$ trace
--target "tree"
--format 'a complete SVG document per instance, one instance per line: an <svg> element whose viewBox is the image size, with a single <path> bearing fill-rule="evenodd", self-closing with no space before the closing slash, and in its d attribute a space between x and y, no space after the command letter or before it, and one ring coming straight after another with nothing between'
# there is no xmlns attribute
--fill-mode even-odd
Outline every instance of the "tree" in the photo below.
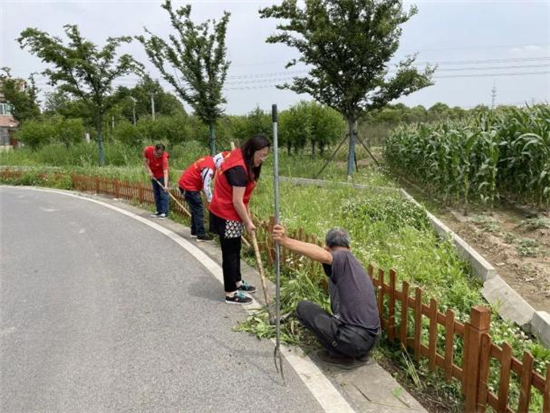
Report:
<svg viewBox="0 0 550 413"><path fill-rule="evenodd" d="M100 167L105 164L102 136L104 115L121 99L113 92L113 80L131 73L136 73L140 76L143 71L143 66L126 53L116 60L116 50L121 44L131 42L131 37L124 37L108 38L105 46L101 50L93 43L84 39L76 25L65 25L64 29L69 41L66 45L60 38L52 36L35 28L27 28L21 34L18 41L23 49L27 48L44 62L53 65L53 69L47 69L42 73L49 78L49 83L53 86L58 86L59 90L82 100L93 115L96 125Z"/></svg>
<svg viewBox="0 0 550 413"><path fill-rule="evenodd" d="M282 43L297 49L301 54L299 61L309 66L309 77L293 77L293 82L284 84L280 88L293 90L298 93L308 93L318 101L339 111L347 120L349 133L348 176L354 172L355 147L357 131L357 120L364 113L384 106L391 101L432 84L431 77L435 69L428 66L422 74L413 67L415 56L409 56L400 62L393 77L388 79L388 63L398 48L402 24L408 21L418 10L413 5L408 13L404 11L400 0L307 0L304 8L298 7L298 0L283 0L282 4L260 9L261 18L274 18L284 20L277 27L280 32L267 38L267 43ZM287 69L298 62L294 60L287 64Z"/></svg>
<svg viewBox="0 0 550 413"><path fill-rule="evenodd" d="M8 103L13 107L12 112L13 117L20 123L30 119L37 118L40 114L40 110L37 98L38 91L35 85L34 76L31 75L28 84L25 80L12 77L9 68L5 67L1 70L5 73L0 76L0 92Z"/></svg>
<svg viewBox="0 0 550 413"><path fill-rule="evenodd" d="M176 10L172 9L171 0L165 0L162 6L169 14L171 23L178 34L169 36L168 42L145 29L150 38L140 36L136 37L144 46L147 54L152 62L161 73L164 79L172 85L180 97L192 107L196 116L209 127L210 154L216 154L215 135L215 128L216 120L224 113L220 105L227 103L222 94L222 89L230 62L226 60L225 36L230 14L225 12L218 24L215 20L209 20L196 26L190 18L191 10L191 5L183 6ZM179 71L184 84L180 83L175 71ZM209 30L212 23L212 31Z"/></svg>
<svg viewBox="0 0 550 413"><path fill-rule="evenodd" d="M162 115L171 116L182 113L185 114L185 110L182 103L172 94L165 91L157 80L153 80L148 76L144 76L135 87L131 88L120 86L117 91L123 99L121 103L121 114L127 119L133 123L134 111L135 110L136 121L141 117L151 115L151 98L154 100L155 115Z"/></svg>

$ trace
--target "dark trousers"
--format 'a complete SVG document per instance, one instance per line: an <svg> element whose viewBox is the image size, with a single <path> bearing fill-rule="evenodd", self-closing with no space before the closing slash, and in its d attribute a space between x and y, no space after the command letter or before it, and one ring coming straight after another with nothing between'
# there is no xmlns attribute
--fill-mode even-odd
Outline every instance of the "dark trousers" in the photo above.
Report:
<svg viewBox="0 0 550 413"><path fill-rule="evenodd" d="M233 238L228 238L220 237L220 240L222 252L222 265L224 281L224 286L225 292L232 292L237 290L237 282L241 281L242 277L241 274L240 261L241 241L241 237Z"/></svg>
<svg viewBox="0 0 550 413"><path fill-rule="evenodd" d="M189 206L191 211L191 235L203 236L205 235L204 222L204 217L203 204L200 192L196 191L191 191L183 190L181 187L180 190L185 200Z"/></svg>
<svg viewBox="0 0 550 413"><path fill-rule="evenodd" d="M324 347L331 353L335 355L342 355L355 358L367 356L374 347L377 337L377 335L364 328L349 325L342 322L333 316L329 314L316 304L308 301L301 301L297 307L297 316L300 322L313 333Z"/></svg>
<svg viewBox="0 0 550 413"><path fill-rule="evenodd" d="M156 206L156 212L162 214L168 214L169 197L168 193L164 191L158 183L153 178L152 183L153 189L155 202ZM164 177L156 179L164 186L165 185L164 181Z"/></svg>

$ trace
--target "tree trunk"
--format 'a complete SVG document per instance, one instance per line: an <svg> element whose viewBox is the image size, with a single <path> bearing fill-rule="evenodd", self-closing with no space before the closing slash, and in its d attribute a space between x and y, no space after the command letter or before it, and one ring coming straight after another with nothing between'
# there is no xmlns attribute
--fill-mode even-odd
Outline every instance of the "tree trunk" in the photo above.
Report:
<svg viewBox="0 0 550 413"><path fill-rule="evenodd" d="M357 118L351 115L348 119L349 141L348 161L347 170L347 174L349 180L355 171L355 153L357 130Z"/></svg>
<svg viewBox="0 0 550 413"><path fill-rule="evenodd" d="M289 142L288 141L286 145L287 147L288 155L291 155L291 143Z"/></svg>
<svg viewBox="0 0 550 413"><path fill-rule="evenodd" d="M209 130L210 134L209 137L210 151L212 156L215 156L216 154L215 132L215 122L211 121L209 125Z"/></svg>
<svg viewBox="0 0 550 413"><path fill-rule="evenodd" d="M97 122L98 134L97 138L98 148L99 162L99 166L104 166L105 164L105 158L103 145L102 132L102 118L100 117Z"/></svg>
<svg viewBox="0 0 550 413"><path fill-rule="evenodd" d="M315 141L313 141L311 142L312 152L312 158L316 157L315 156Z"/></svg>

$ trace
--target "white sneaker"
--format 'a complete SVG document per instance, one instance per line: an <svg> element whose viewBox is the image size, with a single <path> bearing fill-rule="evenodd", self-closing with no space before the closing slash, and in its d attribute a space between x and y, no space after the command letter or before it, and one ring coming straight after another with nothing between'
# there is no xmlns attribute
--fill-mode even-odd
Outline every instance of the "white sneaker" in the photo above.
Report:
<svg viewBox="0 0 550 413"><path fill-rule="evenodd" d="M152 214L149 216L152 218L158 218L161 214L157 212L158 213Z"/></svg>
<svg viewBox="0 0 550 413"><path fill-rule="evenodd" d="M160 219L165 219L167 218L166 214L162 213L163 214L159 214L158 217Z"/></svg>

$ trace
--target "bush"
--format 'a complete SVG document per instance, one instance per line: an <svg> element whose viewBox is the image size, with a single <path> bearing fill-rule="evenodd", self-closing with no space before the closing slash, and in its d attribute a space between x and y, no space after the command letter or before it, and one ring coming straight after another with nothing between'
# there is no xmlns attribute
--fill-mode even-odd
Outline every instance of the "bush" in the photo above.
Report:
<svg viewBox="0 0 550 413"><path fill-rule="evenodd" d="M31 148L36 149L53 141L56 134L55 128L51 123L38 120L28 120L22 124L22 126L15 132L15 138Z"/></svg>

